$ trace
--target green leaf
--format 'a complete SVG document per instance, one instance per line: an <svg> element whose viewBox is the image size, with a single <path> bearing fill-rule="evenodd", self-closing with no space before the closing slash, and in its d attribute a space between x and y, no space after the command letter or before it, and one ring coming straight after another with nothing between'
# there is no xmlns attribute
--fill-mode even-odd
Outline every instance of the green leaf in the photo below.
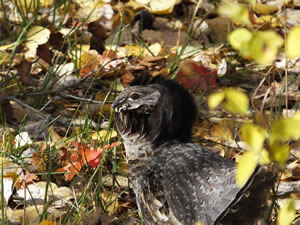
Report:
<svg viewBox="0 0 300 225"><path fill-rule="evenodd" d="M249 146L251 151L253 151L256 153L258 153L262 151L266 135L266 130L262 128L251 123L247 123L249 124L246 124L242 127L241 132L243 139Z"/></svg>
<svg viewBox="0 0 300 225"><path fill-rule="evenodd" d="M271 129L271 142L277 141L282 141L295 140L300 138L300 113L298 113L292 118L282 118L274 122Z"/></svg>
<svg viewBox="0 0 300 225"><path fill-rule="evenodd" d="M294 26L290 31L287 37L287 56L291 59L295 58L296 57L300 57L300 26Z"/></svg>
<svg viewBox="0 0 300 225"><path fill-rule="evenodd" d="M246 25L250 25L251 23L249 19L249 14L247 6L243 4L231 3L227 2L222 4L218 7L217 11L221 16L228 17L237 22Z"/></svg>
<svg viewBox="0 0 300 225"><path fill-rule="evenodd" d="M228 37L228 40L231 46L235 49L240 51L243 57L248 57L250 53L249 54L249 49L248 44L252 37L252 33L245 28L239 28L230 33Z"/></svg>
<svg viewBox="0 0 300 225"><path fill-rule="evenodd" d="M240 114L246 114L248 111L249 104L247 95L244 93L238 90L231 88L227 88L224 90L226 101L226 102L225 106L227 110L233 113Z"/></svg>
<svg viewBox="0 0 300 225"><path fill-rule="evenodd" d="M286 162L288 159L290 151L290 149L289 145L280 143L279 141L274 141L276 142L272 142L269 147L270 149L271 155L274 161L278 162L282 167Z"/></svg>
<svg viewBox="0 0 300 225"><path fill-rule="evenodd" d="M236 183L241 187L243 187L249 179L253 173L257 165L257 155L252 151L248 151L242 155L237 163L236 179Z"/></svg>
<svg viewBox="0 0 300 225"><path fill-rule="evenodd" d="M208 96L208 105L210 109L214 109L215 108L224 100L225 96L225 95L223 91L221 92L217 92L213 93Z"/></svg>
<svg viewBox="0 0 300 225"><path fill-rule="evenodd" d="M293 221L295 218L296 212L295 208L295 204L293 200L288 200L282 208L281 206L281 208L278 215L277 225L290 225Z"/></svg>
<svg viewBox="0 0 300 225"><path fill-rule="evenodd" d="M275 58L277 54L278 49L282 46L284 42L280 35L273 31L266 31L262 32L260 31L256 31L258 32L254 32L248 46L249 47L250 57L258 63L263 64L271 64Z"/></svg>

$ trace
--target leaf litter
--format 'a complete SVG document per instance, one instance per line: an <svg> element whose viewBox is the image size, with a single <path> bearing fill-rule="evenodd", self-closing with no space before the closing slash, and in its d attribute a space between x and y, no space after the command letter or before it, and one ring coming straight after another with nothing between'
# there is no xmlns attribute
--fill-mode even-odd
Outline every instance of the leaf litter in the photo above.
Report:
<svg viewBox="0 0 300 225"><path fill-rule="evenodd" d="M132 192L126 176L125 152L112 124L112 113L110 105L117 93L128 86L134 78L145 79L159 75L173 77L194 94L199 110L199 118L194 128L194 141L206 145L225 157L237 160L240 172L236 182L243 183L258 163L257 154L266 154L264 162L277 161L282 167L282 179L278 187L278 203L283 208L271 224L290 224L300 210L299 197L299 131L298 127L299 93L299 37L300 14L298 1L274 1L252 5L242 4L219 4L212 1L170 1L166 4L156 0L105 1L79 0L70 2L38 1L21 0L1 2L0 29L0 64L1 160L4 189L5 208L3 218L8 221L29 224L92 224L98 221L100 213L103 224L136 224L140 222ZM284 33L288 34L286 40L287 58L284 54ZM242 125L254 122L260 127L246 127ZM244 166L247 161L252 162L251 166ZM194 24L189 23L195 14Z"/></svg>

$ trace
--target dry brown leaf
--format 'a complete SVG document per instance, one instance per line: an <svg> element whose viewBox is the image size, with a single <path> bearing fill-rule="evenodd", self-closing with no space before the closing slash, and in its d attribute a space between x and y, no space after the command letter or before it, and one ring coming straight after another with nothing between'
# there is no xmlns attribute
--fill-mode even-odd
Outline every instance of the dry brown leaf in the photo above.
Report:
<svg viewBox="0 0 300 225"><path fill-rule="evenodd" d="M31 75L31 71L32 63L25 60L24 59L21 63L15 66L18 71L18 73L20 77L21 82L25 85L30 86L35 86L37 85L36 81L32 79Z"/></svg>

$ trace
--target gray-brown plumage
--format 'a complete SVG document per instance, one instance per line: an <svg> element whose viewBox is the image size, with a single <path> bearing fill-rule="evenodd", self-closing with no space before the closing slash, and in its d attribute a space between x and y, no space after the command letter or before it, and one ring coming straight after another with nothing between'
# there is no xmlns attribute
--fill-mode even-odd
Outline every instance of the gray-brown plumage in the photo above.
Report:
<svg viewBox="0 0 300 225"><path fill-rule="evenodd" d="M196 108L191 95L181 86L174 81L158 78L154 78L148 85L131 86L121 92L112 105L115 109L116 115L116 125L123 138L126 151L129 177L136 195L137 204L146 225L193 225L199 221L203 225L253 225L262 220L268 208L267 199L275 178L274 173L263 168L258 168L243 188L236 186L235 175L236 170L235 163L220 156L202 146L190 143L192 125L196 116Z"/></svg>

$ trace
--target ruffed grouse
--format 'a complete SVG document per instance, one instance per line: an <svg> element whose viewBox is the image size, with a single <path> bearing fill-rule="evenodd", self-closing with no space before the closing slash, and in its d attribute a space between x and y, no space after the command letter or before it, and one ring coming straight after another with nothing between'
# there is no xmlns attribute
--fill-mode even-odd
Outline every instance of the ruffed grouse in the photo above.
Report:
<svg viewBox="0 0 300 225"><path fill-rule="evenodd" d="M208 149L197 144L189 143L191 136L192 125L196 116L196 108L192 97L188 91L174 81L165 79L161 77L156 77L146 85L131 86L121 92L112 105L115 110L117 127L123 138L126 151L129 177L135 194L138 207L142 214L145 225L193 225L199 222L203 225L248 225L261 224L268 208L267 199L275 178L273 172L262 168L257 168L255 172L244 187L237 186L235 180L236 167L234 162L220 156Z"/></svg>

